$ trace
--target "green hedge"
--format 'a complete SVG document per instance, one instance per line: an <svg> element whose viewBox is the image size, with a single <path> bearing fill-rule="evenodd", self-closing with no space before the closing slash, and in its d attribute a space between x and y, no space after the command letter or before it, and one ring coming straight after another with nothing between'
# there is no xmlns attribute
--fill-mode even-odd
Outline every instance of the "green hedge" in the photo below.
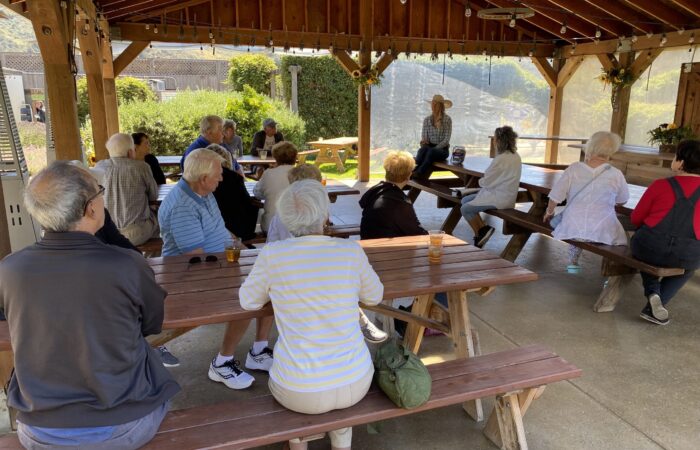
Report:
<svg viewBox="0 0 700 450"><path fill-rule="evenodd" d="M309 139L328 138L343 136L357 136L357 91L350 77L331 56L315 57L291 56L284 55L281 59L281 72L284 94L288 103L291 98L291 75L288 69L290 65L297 65L303 67L298 76L298 96L299 114L306 123L306 133Z"/></svg>
<svg viewBox="0 0 700 450"><path fill-rule="evenodd" d="M191 91L182 91L174 98L165 102L150 101L129 103L120 107L120 127L123 132L131 132L142 131L149 135L154 154L167 155L181 155L199 134L199 122L203 116L213 114L232 119L239 123L238 132L242 137L245 149L249 148L253 133L261 129L261 122L264 117L273 117L280 123L279 128L285 134L285 138L297 144L302 144L305 138L303 120L289 110L280 102L274 102L267 97L256 93L247 86L243 92Z"/></svg>
<svg viewBox="0 0 700 450"><path fill-rule="evenodd" d="M269 57L263 54L244 54L231 58L229 63L228 84L233 91L242 91L244 86L249 85L257 92L270 95L270 73L277 69L275 62Z"/></svg>
<svg viewBox="0 0 700 450"><path fill-rule="evenodd" d="M115 81L118 104L122 105L136 101L156 100L156 96L146 81L132 77L118 77ZM84 76L77 80L78 110L79 119L81 123L85 123L85 119L89 114L89 104L87 88L87 80Z"/></svg>

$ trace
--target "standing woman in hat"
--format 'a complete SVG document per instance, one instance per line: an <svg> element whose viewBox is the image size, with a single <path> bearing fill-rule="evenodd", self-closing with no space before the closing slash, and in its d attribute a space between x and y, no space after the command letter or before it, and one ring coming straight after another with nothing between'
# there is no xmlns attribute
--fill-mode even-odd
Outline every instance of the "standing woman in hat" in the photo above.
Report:
<svg viewBox="0 0 700 450"><path fill-rule="evenodd" d="M413 177L426 179L431 175L433 162L445 160L449 157L449 142L451 137L452 127L452 121L449 115L444 112L452 106L452 102L446 99L441 95L434 95L431 102L432 114L424 119L421 136L421 145L416 157L416 166L413 172Z"/></svg>

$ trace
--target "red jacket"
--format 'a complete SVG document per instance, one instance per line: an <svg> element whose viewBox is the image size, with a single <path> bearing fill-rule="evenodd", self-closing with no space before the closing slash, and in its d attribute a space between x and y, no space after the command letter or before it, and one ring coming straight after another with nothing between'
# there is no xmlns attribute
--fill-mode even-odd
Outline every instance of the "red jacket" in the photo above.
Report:
<svg viewBox="0 0 700 450"><path fill-rule="evenodd" d="M655 181L648 187L631 215L631 221L637 228L644 224L652 228L658 224L668 213L675 202L675 195L670 183L665 179L660 179ZM681 186L686 197L690 197L700 186L700 177L690 176L677 176L675 177ZM693 223L696 238L700 240L700 205L696 204Z"/></svg>

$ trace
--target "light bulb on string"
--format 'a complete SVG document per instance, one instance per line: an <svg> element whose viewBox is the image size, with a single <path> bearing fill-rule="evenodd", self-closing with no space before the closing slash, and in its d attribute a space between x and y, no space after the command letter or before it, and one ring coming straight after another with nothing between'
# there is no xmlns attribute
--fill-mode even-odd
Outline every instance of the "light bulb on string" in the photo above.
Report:
<svg viewBox="0 0 700 450"><path fill-rule="evenodd" d="M631 41L632 43L636 43L638 41L638 37L636 35L632 35L631 37Z"/></svg>
<svg viewBox="0 0 700 450"><path fill-rule="evenodd" d="M682 35L685 31L685 29L686 28L682 27L681 28L677 30L678 35Z"/></svg>
<svg viewBox="0 0 700 450"><path fill-rule="evenodd" d="M653 37L653 33L654 32L650 31L646 33L646 37L650 39Z"/></svg>
<svg viewBox="0 0 700 450"><path fill-rule="evenodd" d="M534 51L532 50L531 49L528 53L528 56L531 57L534 55Z"/></svg>
<svg viewBox="0 0 700 450"><path fill-rule="evenodd" d="M470 6L470 2L469 1L466 3L465 12L465 17L470 18L472 14L472 11Z"/></svg>
<svg viewBox="0 0 700 450"><path fill-rule="evenodd" d="M667 33L663 33L661 37L660 44L660 46L664 46L667 42L668 40L666 34Z"/></svg>
<svg viewBox="0 0 700 450"><path fill-rule="evenodd" d="M689 44L693 44L695 41L695 35L696 34L692 33L691 34L688 41Z"/></svg>
<svg viewBox="0 0 700 450"><path fill-rule="evenodd" d="M597 27L595 33L595 38L598 39L602 36L602 33L599 27Z"/></svg>
<svg viewBox="0 0 700 450"><path fill-rule="evenodd" d="M404 5L407 3L407 0L400 0L400 2L403 6Z"/></svg>
<svg viewBox="0 0 700 450"><path fill-rule="evenodd" d="M150 25L148 24L146 24L145 27L146 30L149 30L150 29Z"/></svg>
<svg viewBox="0 0 700 450"><path fill-rule="evenodd" d="M509 22L509 26L510 28L514 28L516 25L516 16L514 13L511 17L511 20Z"/></svg>
<svg viewBox="0 0 700 450"><path fill-rule="evenodd" d="M567 30L567 24L566 17L563 22L560 30L560 34L566 34Z"/></svg>
<svg viewBox="0 0 700 450"><path fill-rule="evenodd" d="M154 27L154 31L153 29L154 34L158 34L159 30L158 29L157 23Z"/></svg>

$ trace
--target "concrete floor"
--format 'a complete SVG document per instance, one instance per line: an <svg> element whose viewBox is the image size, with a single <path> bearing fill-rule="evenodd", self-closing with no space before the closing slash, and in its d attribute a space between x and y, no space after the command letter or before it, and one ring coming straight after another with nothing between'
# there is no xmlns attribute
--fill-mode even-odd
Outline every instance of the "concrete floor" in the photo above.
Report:
<svg viewBox="0 0 700 450"><path fill-rule="evenodd" d="M540 274L537 282L501 287L486 297L473 296L470 305L473 326L480 332L482 352L487 353L535 343L544 345L583 369L582 378L549 386L524 417L530 449L700 449L700 388L697 375L700 371L700 357L697 327L700 315L696 302L700 295L700 284L696 276L670 305L671 323L663 328L640 320L638 315L644 303L640 281L635 278L615 312L598 314L592 311L592 306L602 286L599 257L584 253L580 275L566 274L566 245L548 238L534 236L516 262ZM354 449L495 449L481 434L484 424L471 421L458 405L383 422L379 434L368 434L366 427L355 427ZM172 402L175 409L267 394L267 375L255 372L256 382L249 390L237 392L207 380L206 372L210 359L216 354L223 332L223 325L199 328L171 342L168 348L182 360L181 366L171 371L184 389ZM451 342L444 336L425 337L420 353L426 364L452 358ZM416 205L420 220L427 229L438 228L448 211L435 209L435 197L422 193ZM359 223L358 196L339 197L331 209L336 221ZM485 248L498 254L508 239L497 232ZM453 234L471 241L471 230L461 222ZM244 355L254 337L250 329L239 347L239 357ZM311 442L310 449L330 448L327 440ZM485 411L490 412L493 399L486 399ZM500 231L500 221L493 219L492 224ZM279 444L266 449L280 449Z"/></svg>

